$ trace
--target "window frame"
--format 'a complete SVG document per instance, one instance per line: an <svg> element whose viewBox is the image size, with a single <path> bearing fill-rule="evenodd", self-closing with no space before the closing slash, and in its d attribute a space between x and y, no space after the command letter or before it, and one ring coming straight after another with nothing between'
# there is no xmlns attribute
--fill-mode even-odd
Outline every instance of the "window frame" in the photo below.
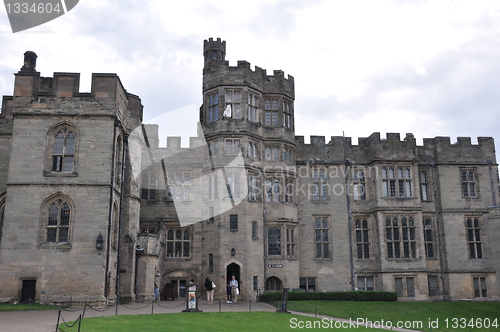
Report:
<svg viewBox="0 0 500 332"><path fill-rule="evenodd" d="M439 278L439 276L435 275L428 275L428 287L429 297L433 297L438 296L440 295ZM432 281L431 283L431 277L433 281L434 279L435 281L435 288L434 286Z"/></svg>
<svg viewBox="0 0 500 332"><path fill-rule="evenodd" d="M290 129L294 128L293 127L293 115L292 117L293 102L289 101L290 100L284 99L282 104L283 120L283 127Z"/></svg>
<svg viewBox="0 0 500 332"><path fill-rule="evenodd" d="M247 144L247 147L246 156L250 158L256 158L260 159L259 156L259 145L256 141L250 140L249 140Z"/></svg>
<svg viewBox="0 0 500 332"><path fill-rule="evenodd" d="M243 108L242 103L243 97L241 89L224 89L224 105L225 103L224 112L224 117L239 120L243 119Z"/></svg>
<svg viewBox="0 0 500 332"><path fill-rule="evenodd" d="M217 200L219 197L218 174L211 174L207 176L207 199L208 201Z"/></svg>
<svg viewBox="0 0 500 332"><path fill-rule="evenodd" d="M247 100L247 117L249 121L254 122L259 122L259 113L258 115L259 103L260 95L254 92L249 91L247 95L248 95Z"/></svg>
<svg viewBox="0 0 500 332"><path fill-rule="evenodd" d="M191 171L167 171L167 200L186 201L192 201L191 180L192 176ZM179 175L180 173L180 179Z"/></svg>
<svg viewBox="0 0 500 332"><path fill-rule="evenodd" d="M283 250L282 245L281 227L277 225L270 225L267 229L267 256L270 257L282 257Z"/></svg>
<svg viewBox="0 0 500 332"><path fill-rule="evenodd" d="M388 198L409 199L414 198L414 194L412 186L413 178L412 167L409 165L393 165L389 166L383 166L381 171L382 185L382 194L383 198Z"/></svg>
<svg viewBox="0 0 500 332"><path fill-rule="evenodd" d="M356 201L366 200L367 199L366 182L365 170L354 169L352 174L353 194L353 199Z"/></svg>
<svg viewBox="0 0 500 332"><path fill-rule="evenodd" d="M192 227L188 226L184 227L174 226L167 226L165 229L165 259L192 259L192 246L193 236ZM179 256L176 256L177 249L177 243L182 251ZM180 240L177 237L177 231L182 231ZM170 229L173 233L173 237L171 240L169 237L169 233ZM187 247L189 251L187 255L185 255L185 250ZM172 244L171 252L169 248L169 244ZM186 234L189 234L189 238L186 240ZM169 256L170 251L174 256Z"/></svg>
<svg viewBox="0 0 500 332"><path fill-rule="evenodd" d="M226 138L224 141L225 145L224 150L225 148L225 155L235 156L242 152L242 145L241 143L242 139L238 137L239 138ZM238 144L235 143L237 142Z"/></svg>
<svg viewBox="0 0 500 332"><path fill-rule="evenodd" d="M305 291L313 292L316 291L316 277L300 277L299 280L299 288L304 290Z"/></svg>
<svg viewBox="0 0 500 332"><path fill-rule="evenodd" d="M260 201L260 181L258 174L252 173L248 173L248 186L247 184L248 190L248 194L247 196L249 201Z"/></svg>
<svg viewBox="0 0 500 332"><path fill-rule="evenodd" d="M386 215L384 219L385 221L385 238L387 253L387 259L405 260L410 259L417 259L417 229L415 217L414 215L407 215L405 214L399 215L393 214L395 215ZM403 225L403 218L405 218L407 225ZM397 224L394 224L395 219ZM412 223L413 221L413 225L409 225Z"/></svg>
<svg viewBox="0 0 500 332"><path fill-rule="evenodd" d="M293 157L294 149L291 147L287 145L285 145L283 151L283 161L289 163L293 163Z"/></svg>
<svg viewBox="0 0 500 332"><path fill-rule="evenodd" d="M460 168L460 180L461 186L462 198L469 199L476 199L480 198L479 193L477 170L476 168Z"/></svg>
<svg viewBox="0 0 500 332"><path fill-rule="evenodd" d="M252 226L252 238L253 240L257 240L258 238L258 222L255 220L253 220L251 224Z"/></svg>
<svg viewBox="0 0 500 332"><path fill-rule="evenodd" d="M285 191L284 189L285 195L285 203L294 203L294 198L293 200L294 194L294 179L290 177L286 177L285 180Z"/></svg>
<svg viewBox="0 0 500 332"><path fill-rule="evenodd" d="M371 259L370 240L370 223L368 217L356 217L354 223L355 231L356 251L356 255L357 259Z"/></svg>
<svg viewBox="0 0 500 332"><path fill-rule="evenodd" d="M258 276L255 276L254 274L253 279L253 289L254 291L258 291Z"/></svg>
<svg viewBox="0 0 500 332"><path fill-rule="evenodd" d="M150 171L146 171L142 173L141 180L141 200L152 201L158 201L159 197L158 193L158 176L157 172ZM147 178L147 181L144 180Z"/></svg>
<svg viewBox="0 0 500 332"><path fill-rule="evenodd" d="M420 192L421 194L421 201L428 202L432 201L432 193L431 182L429 178L431 171L430 169L419 169Z"/></svg>
<svg viewBox="0 0 500 332"><path fill-rule="evenodd" d="M65 121L52 126L47 132L46 137L46 144L47 148L46 153L46 163L44 171L44 176L76 176L77 174L78 157L80 134L75 125ZM55 151L57 142L57 135L63 131L63 139L61 151ZM68 151L67 140L70 134L74 135L73 149ZM66 162L66 158L72 158L72 163L71 170L66 170L67 165ZM57 163L59 170L55 169L55 157L59 157L60 159Z"/></svg>
<svg viewBox="0 0 500 332"><path fill-rule="evenodd" d="M435 224L433 218L427 216L423 216L422 221L424 240L424 247L427 260L428 259L437 259L435 248L436 244L435 243Z"/></svg>
<svg viewBox="0 0 500 332"><path fill-rule="evenodd" d="M219 103L220 103L218 91L214 91L207 93L207 122L212 123L210 122L215 122L219 120Z"/></svg>
<svg viewBox="0 0 500 332"><path fill-rule="evenodd" d="M213 253L209 253L208 256L209 256L208 259L208 273L213 273L214 271L214 255Z"/></svg>
<svg viewBox="0 0 500 332"><path fill-rule="evenodd" d="M484 259L485 257L484 252L485 254L484 247L482 237L483 235L481 231L482 230L481 225L480 218L477 216L470 216L465 218L466 239L467 239L469 259Z"/></svg>
<svg viewBox="0 0 500 332"><path fill-rule="evenodd" d="M297 226L287 225L286 228L285 241L286 239L286 254L287 258L296 258L296 252Z"/></svg>
<svg viewBox="0 0 500 332"><path fill-rule="evenodd" d="M375 276L357 276L356 286L358 291L375 291ZM371 287L369 287L370 282L369 282L371 279ZM358 287L360 286L361 283L362 285L364 287Z"/></svg>
<svg viewBox="0 0 500 332"><path fill-rule="evenodd" d="M265 177L264 184L264 198L265 202L271 203L272 202L282 202L283 187L281 182L281 178L279 177Z"/></svg>
<svg viewBox="0 0 500 332"><path fill-rule="evenodd" d="M316 260L331 260L331 252L330 221L330 216L322 215L313 215L314 241L315 248L314 251L314 256ZM325 220L326 222L326 228L325 225ZM324 237L326 233L326 238Z"/></svg>
<svg viewBox="0 0 500 332"><path fill-rule="evenodd" d="M472 279L472 289L474 298L487 298L488 296L488 289L487 276L473 276Z"/></svg>
<svg viewBox="0 0 500 332"><path fill-rule="evenodd" d="M219 154L219 142L216 140L212 140L207 143L208 147L208 158L213 158L218 156Z"/></svg>
<svg viewBox="0 0 500 332"><path fill-rule="evenodd" d="M71 248L73 239L73 229L75 214L75 206L73 201L67 196L61 193L56 193L44 201L41 206L39 240L39 247L43 249L67 249ZM69 210L67 220L64 225L61 225L61 209L65 204ZM55 241L48 241L49 229L56 229ZM59 241L61 229L65 229L67 234L66 235L66 241ZM52 217L50 210L53 205L56 209L55 224L49 224L54 223L49 220L54 217L52 211Z"/></svg>
<svg viewBox="0 0 500 332"><path fill-rule="evenodd" d="M416 296L416 287L417 283L416 280L416 276L394 276L394 283L395 287L394 288L397 294L397 297L415 298ZM398 280L401 280L401 287L402 285L401 292L400 292L398 288ZM407 281L411 280L411 287L409 282Z"/></svg>
<svg viewBox="0 0 500 332"><path fill-rule="evenodd" d="M269 126L278 126L280 125L279 116L279 98L275 97L271 97L269 98L265 98L264 101L264 125Z"/></svg>
<svg viewBox="0 0 500 332"><path fill-rule="evenodd" d="M242 193L242 184L243 185L240 172L234 172L226 171L225 176L227 181L224 187L224 184L223 187L225 189L225 193L224 197L227 198L231 199L235 198L237 199L241 198L241 194L248 194L246 193Z"/></svg>
<svg viewBox="0 0 500 332"><path fill-rule="evenodd" d="M325 167L318 166L312 168L311 173L311 180L312 184L311 189L312 189L311 196L311 201L325 201L329 200L328 189L328 169Z"/></svg>
<svg viewBox="0 0 500 332"><path fill-rule="evenodd" d="M238 231L239 229L238 218L238 214L230 214L229 217L229 230L232 231Z"/></svg>

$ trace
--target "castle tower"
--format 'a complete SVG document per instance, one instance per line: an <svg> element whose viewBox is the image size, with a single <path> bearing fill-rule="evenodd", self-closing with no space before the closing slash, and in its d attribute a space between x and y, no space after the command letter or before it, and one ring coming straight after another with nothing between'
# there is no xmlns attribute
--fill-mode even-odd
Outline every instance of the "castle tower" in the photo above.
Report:
<svg viewBox="0 0 500 332"><path fill-rule="evenodd" d="M140 208L137 189L131 185L130 171L122 172L122 167L127 160L128 135L142 121L142 106L139 98L125 91L117 74L92 74L92 92L79 93L79 73L54 73L53 77L42 77L36 70L36 53L29 51L24 54L24 66L15 74L14 95L4 97L5 112L0 117L0 132L10 134L7 140L4 136L0 139L2 158L0 169L4 175L0 176L0 223L4 225L0 233L0 261L5 263L0 270L0 302L33 300L48 303L86 302L105 303L116 298L117 292L133 297L134 285L134 247L120 240L119 236L135 239L139 221L136 211ZM120 272L122 281L117 288Z"/></svg>
<svg viewBox="0 0 500 332"><path fill-rule="evenodd" d="M292 76L285 77L283 71L275 70L272 76L257 66L253 71L248 62L239 60L235 68L225 61L226 47L225 41L209 39L204 42L205 65L203 71L203 104L200 111L200 119L209 150L209 157L205 168L207 176L228 164L239 155L243 157L246 175L242 176L228 172L223 179L214 179L214 184L208 189L220 191L211 195L209 199L219 195L228 195L225 188L231 188L229 195L243 200L229 211L218 211L215 199L213 209L215 216L203 225L203 251L202 266L211 266L208 270L201 271L218 284L226 284L233 274L240 282L241 295L247 298L254 298L263 290L279 290L284 287L298 287L299 271L295 250L297 231L297 212L292 190L295 182L294 97L294 80Z"/></svg>
<svg viewBox="0 0 500 332"><path fill-rule="evenodd" d="M204 65L204 69L207 69L225 63L226 46L226 42L218 38L215 42L212 37L207 40L204 41L204 46L203 53L205 62Z"/></svg>

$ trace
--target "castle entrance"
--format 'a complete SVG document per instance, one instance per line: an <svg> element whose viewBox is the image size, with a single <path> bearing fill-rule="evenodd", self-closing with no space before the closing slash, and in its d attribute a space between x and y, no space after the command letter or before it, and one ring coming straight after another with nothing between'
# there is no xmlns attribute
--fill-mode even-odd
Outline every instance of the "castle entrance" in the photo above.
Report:
<svg viewBox="0 0 500 332"><path fill-rule="evenodd" d="M192 276L192 275L185 271L175 271L167 274L166 279L166 283L174 284L170 286L172 287L173 286L176 290L177 297L181 298L185 298L187 294L187 286L189 282L190 279L195 279L196 282L196 278ZM162 287L164 286L159 286Z"/></svg>
<svg viewBox="0 0 500 332"><path fill-rule="evenodd" d="M232 263L228 265L226 269L226 286L231 280L233 275L234 275L236 280L238 281L240 290L241 290L240 268L240 266L239 265L235 263Z"/></svg>

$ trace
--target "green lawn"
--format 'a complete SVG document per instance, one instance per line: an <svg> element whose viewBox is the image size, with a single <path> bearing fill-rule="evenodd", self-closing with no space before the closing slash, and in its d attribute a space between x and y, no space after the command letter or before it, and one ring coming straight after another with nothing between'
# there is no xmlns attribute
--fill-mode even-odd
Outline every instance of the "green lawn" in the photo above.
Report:
<svg viewBox="0 0 500 332"><path fill-rule="evenodd" d="M500 330L500 302L381 302L339 301L301 301L299 302L289 302L289 309L302 311L329 315L334 317L369 320L373 322L388 321L392 321L394 326L399 321L408 324L408 328L429 331L429 323L433 321L433 331L439 330L446 331L489 331ZM490 325L495 323L499 326L490 326L490 328L476 327L480 322L487 323L489 319ZM421 327L418 326L421 321Z"/></svg>
<svg viewBox="0 0 500 332"><path fill-rule="evenodd" d="M209 332L256 332L268 332L302 330L320 330L331 329L328 320L322 320L283 313L267 312L234 312L202 313L185 313L142 315L128 315L91 318L83 318L81 325L81 331L90 332L135 332L139 331L144 332L184 331ZM340 328L344 331L381 331L376 329L357 328L359 329ZM60 330L66 332L77 331L77 326L70 328L60 325ZM314 325L316 320L316 328L307 328Z"/></svg>
<svg viewBox="0 0 500 332"><path fill-rule="evenodd" d="M350 319L355 322L363 320L379 324L383 322L387 327L389 321L394 327L399 321L407 325L405 327L417 330L430 331L428 324L432 323L432 331L482 331L487 332L500 331L500 302L372 302L350 301L302 301L298 302L290 301L288 309L293 310L314 313L335 317ZM271 331L296 330L315 330L311 326L321 330L330 328L345 331L352 331L345 326L329 327L329 322L307 317L287 314L268 312L223 312L221 313L188 313L118 316L91 318L85 318L82 322L82 331L118 331L122 332L133 331L165 331L165 327L173 331ZM0 311L30 310L29 304L0 304ZM31 310L58 309L58 306L31 304ZM77 326L70 328L61 326L61 330L66 332L77 331ZM490 324L489 328L476 326L480 322ZM370 330L361 327L356 330Z"/></svg>
<svg viewBox="0 0 500 332"><path fill-rule="evenodd" d="M4 303L0 303L0 311L15 311L36 310L48 310L50 309L55 310L59 309L59 306L51 305L43 305L35 303L29 304L16 304Z"/></svg>

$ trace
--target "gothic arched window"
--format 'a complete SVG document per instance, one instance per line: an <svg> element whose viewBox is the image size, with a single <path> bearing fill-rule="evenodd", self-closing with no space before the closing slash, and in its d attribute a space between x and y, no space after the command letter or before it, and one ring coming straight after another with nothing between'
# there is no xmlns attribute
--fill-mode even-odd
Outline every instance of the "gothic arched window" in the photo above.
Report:
<svg viewBox="0 0 500 332"><path fill-rule="evenodd" d="M72 227L74 216L74 205L70 198L61 193L57 193L45 200L45 201L41 206L41 221L39 237L39 242L42 247L48 249L58 247L62 247L69 248L71 241Z"/></svg>
<svg viewBox="0 0 500 332"><path fill-rule="evenodd" d="M78 134L76 128L67 123L63 123L53 127L53 128L48 131L48 149L47 153L48 155L47 168L46 166L47 171L54 174L75 173L76 169L76 162L77 148Z"/></svg>
<svg viewBox="0 0 500 332"><path fill-rule="evenodd" d="M59 199L48 206L47 212L46 235L46 243L65 243L69 242L69 234L71 215L71 209L68 203L64 202L63 200Z"/></svg>

